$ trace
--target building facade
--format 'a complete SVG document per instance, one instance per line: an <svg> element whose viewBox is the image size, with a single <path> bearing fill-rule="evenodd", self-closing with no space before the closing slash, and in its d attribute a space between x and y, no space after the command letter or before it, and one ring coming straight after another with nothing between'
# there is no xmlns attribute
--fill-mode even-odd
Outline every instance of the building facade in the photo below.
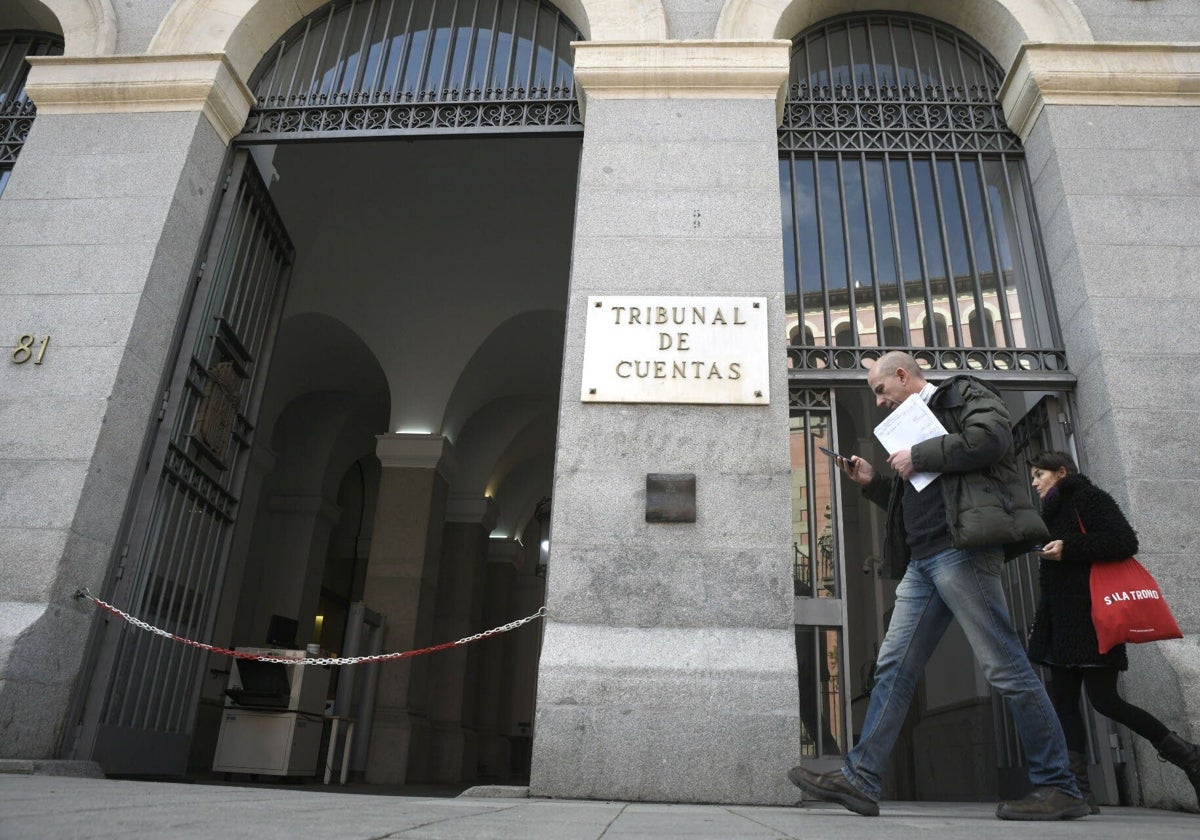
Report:
<svg viewBox="0 0 1200 840"><path fill-rule="evenodd" d="M840 483L817 445L881 460L865 371L886 347L911 349L934 379L966 370L1001 387L1015 420L1018 457L1067 447L1127 511L1186 638L1134 648L1124 691L1186 737L1200 738L1200 586L1194 573L1198 457L1187 441L1198 374L1188 325L1200 306L1192 260L1199 255L1200 13L1189 0L223 0L14 0L0 7L0 329L8 345L0 383L0 758L94 760L109 774L185 776L212 770L229 662L127 626L73 596L81 586L167 632L224 646L317 645L329 651L389 651L427 647L547 609L545 620L452 652L336 673L338 713L359 715L350 762L369 783L528 781L533 795L684 802L794 803L785 770L800 760L829 768L855 736L895 586L877 568L882 517ZM904 799L986 799L1018 790L1024 773L1010 722L953 633L932 661L895 753L887 796ZM1089 762L1102 801L1174 807L1191 803L1189 785L1139 740L1094 718ZM1006 572L1014 621L1027 625L1037 593L1031 558Z"/></svg>

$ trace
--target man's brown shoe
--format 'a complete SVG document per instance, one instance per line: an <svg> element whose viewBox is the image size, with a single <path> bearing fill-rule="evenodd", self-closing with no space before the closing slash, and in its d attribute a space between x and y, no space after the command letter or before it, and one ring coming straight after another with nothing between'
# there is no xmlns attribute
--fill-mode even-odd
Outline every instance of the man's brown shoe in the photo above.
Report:
<svg viewBox="0 0 1200 840"><path fill-rule="evenodd" d="M863 816L879 816L878 803L859 791L848 781L839 769L825 774L818 774L798 765L787 772L789 780L803 791L820 800L838 803L850 810Z"/></svg>
<svg viewBox="0 0 1200 840"><path fill-rule="evenodd" d="M1021 799L1001 802L996 811L997 818L1008 820L1036 821L1069 820L1087 816L1090 811L1088 804L1083 798L1073 796L1057 788L1043 786L1034 788L1032 793Z"/></svg>

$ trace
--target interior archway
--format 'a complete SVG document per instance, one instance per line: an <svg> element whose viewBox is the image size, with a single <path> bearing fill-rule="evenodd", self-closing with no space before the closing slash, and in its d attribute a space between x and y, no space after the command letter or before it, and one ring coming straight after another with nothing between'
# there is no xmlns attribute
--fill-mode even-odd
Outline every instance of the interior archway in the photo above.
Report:
<svg viewBox="0 0 1200 840"><path fill-rule="evenodd" d="M243 586L227 590L230 603L242 603L236 618L224 621L231 645L261 644L269 612L297 619L305 639L340 646L349 605L360 600L398 629L387 649L408 649L474 633L538 609L545 584L529 556L532 512L551 489L571 232L580 141L576 135L411 141L388 139L252 147L277 209L297 249L284 316L260 416L264 439L258 494L243 506L250 534L239 539ZM489 775L519 781L525 769L502 756L524 753L531 713L538 636L527 633L512 651L520 665L476 680L468 658L413 666L405 697L392 688L388 701L437 724L403 743L384 727L363 727L374 743L355 748L352 766L370 781L461 783ZM445 463L381 463L378 447L415 440L445 446ZM197 735L196 770L213 766L219 719ZM410 596L391 590L392 568L409 560ZM219 708L220 681L206 685L205 713ZM271 578L295 578L290 586L263 589ZM486 719L473 711L485 707L504 712Z"/></svg>
<svg viewBox="0 0 1200 840"><path fill-rule="evenodd" d="M481 342L463 369L447 402L441 429L453 440L457 440L460 432L481 408L504 395L518 393L528 397L554 398L558 392L562 369L560 349L563 341L565 326L565 312L559 310L524 311L499 325Z"/></svg>

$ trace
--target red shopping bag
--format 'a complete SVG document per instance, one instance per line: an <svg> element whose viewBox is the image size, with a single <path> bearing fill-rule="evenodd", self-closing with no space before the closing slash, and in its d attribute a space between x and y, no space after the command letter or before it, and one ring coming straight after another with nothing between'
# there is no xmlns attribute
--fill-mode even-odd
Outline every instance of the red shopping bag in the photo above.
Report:
<svg viewBox="0 0 1200 840"><path fill-rule="evenodd" d="M1120 643L1135 643L1181 638L1182 634L1166 603L1154 578L1134 557L1118 561L1093 563L1090 570L1091 612L1101 655Z"/></svg>

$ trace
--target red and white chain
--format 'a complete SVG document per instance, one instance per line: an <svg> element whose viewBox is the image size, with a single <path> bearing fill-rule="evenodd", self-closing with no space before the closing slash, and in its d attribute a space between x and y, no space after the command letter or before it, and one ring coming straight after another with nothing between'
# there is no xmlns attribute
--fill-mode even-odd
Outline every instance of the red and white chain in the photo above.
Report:
<svg viewBox="0 0 1200 840"><path fill-rule="evenodd" d="M535 613L500 626L451 642L409 651L351 657L324 657L296 658L273 656L230 649L188 639L154 626L94 596L85 587L75 591L75 597L89 600L102 609L121 618L132 626L195 648L240 659L295 665L350 665L408 658L452 648L505 633L546 615L546 607L542 607Z"/></svg>

